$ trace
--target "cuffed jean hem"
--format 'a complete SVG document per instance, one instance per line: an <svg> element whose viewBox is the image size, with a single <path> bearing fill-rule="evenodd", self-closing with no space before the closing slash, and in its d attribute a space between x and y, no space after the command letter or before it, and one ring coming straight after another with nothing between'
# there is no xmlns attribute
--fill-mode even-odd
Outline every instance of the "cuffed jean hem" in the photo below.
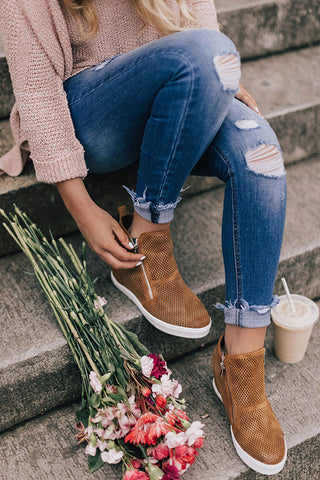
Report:
<svg viewBox="0 0 320 480"><path fill-rule="evenodd" d="M224 312L225 319L225 323L245 328L253 328L266 327L271 323L270 318L270 310L279 303L279 296L273 295L271 305L253 305L249 306L248 302L242 299L240 301L240 308L235 306L237 302L226 302L226 306L218 302L215 306L216 308Z"/></svg>
<svg viewBox="0 0 320 480"><path fill-rule="evenodd" d="M123 185L125 189L129 194L133 202L134 209L139 215L145 219L154 223L167 223L172 221L174 216L174 211L177 205L181 200L181 196L174 202L162 205L156 205L151 202L146 200L146 189L143 193L143 197L139 197L136 192L132 191L127 187Z"/></svg>

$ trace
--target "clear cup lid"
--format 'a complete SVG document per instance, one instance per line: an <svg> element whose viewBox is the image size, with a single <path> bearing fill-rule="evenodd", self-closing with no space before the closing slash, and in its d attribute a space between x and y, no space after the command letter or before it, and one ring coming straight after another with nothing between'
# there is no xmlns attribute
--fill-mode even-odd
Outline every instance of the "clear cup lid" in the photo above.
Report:
<svg viewBox="0 0 320 480"><path fill-rule="evenodd" d="M304 329L311 326L318 320L319 314L319 309L316 303L307 297L301 295L293 294L291 295L296 311L294 313L286 295L279 296L280 301L278 305L271 310L272 319L277 325L294 329Z"/></svg>

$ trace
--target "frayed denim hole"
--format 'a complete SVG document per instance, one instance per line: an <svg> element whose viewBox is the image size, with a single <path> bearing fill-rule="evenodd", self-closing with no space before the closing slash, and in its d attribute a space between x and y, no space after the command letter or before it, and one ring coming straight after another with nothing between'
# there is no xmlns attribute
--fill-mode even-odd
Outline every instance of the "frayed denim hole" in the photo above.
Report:
<svg viewBox="0 0 320 480"><path fill-rule="evenodd" d="M280 150L276 145L270 144L262 144L257 147L248 151L245 155L246 162L249 169L250 170L268 177L275 177L284 175L285 173L284 163L282 154Z"/></svg>
<svg viewBox="0 0 320 480"><path fill-rule="evenodd" d="M261 128L259 124L254 120L252 119L245 119L243 120L239 120L235 122L236 127L241 130L249 130L254 129Z"/></svg>
<svg viewBox="0 0 320 480"><path fill-rule="evenodd" d="M234 54L225 54L227 55L216 56L212 59L219 78L221 82L223 90L237 91L239 87L239 83L241 75L240 60L238 56Z"/></svg>
<svg viewBox="0 0 320 480"><path fill-rule="evenodd" d="M279 298L277 295L273 295L271 303L268 305L250 305L247 301L243 299L237 300L237 299L233 302L230 300L225 302L225 305L218 303L214 305L218 310L227 311L236 310L240 310L241 312L250 311L254 311L261 315L263 315L267 313L274 307L279 303Z"/></svg>

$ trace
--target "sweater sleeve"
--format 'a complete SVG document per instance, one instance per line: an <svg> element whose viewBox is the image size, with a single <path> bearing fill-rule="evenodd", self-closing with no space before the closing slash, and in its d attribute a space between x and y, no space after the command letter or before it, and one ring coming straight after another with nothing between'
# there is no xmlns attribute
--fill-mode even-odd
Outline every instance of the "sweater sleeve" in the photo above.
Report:
<svg viewBox="0 0 320 480"><path fill-rule="evenodd" d="M217 18L216 10L214 0L186 0L187 5L189 6L194 13L196 19L200 22L202 27L209 28L216 30L219 30L219 26ZM188 26L192 27L192 24L189 25L189 21L184 21L182 26L186 27Z"/></svg>
<svg viewBox="0 0 320 480"><path fill-rule="evenodd" d="M67 30L58 0L49 0L39 2L35 0L0 0L0 31L8 64L22 129L26 134L30 148L30 155L35 167L37 179L46 183L53 183L77 177L85 177L87 172L84 157L84 149L76 137L65 92L63 88L63 80L72 70L72 52Z"/></svg>

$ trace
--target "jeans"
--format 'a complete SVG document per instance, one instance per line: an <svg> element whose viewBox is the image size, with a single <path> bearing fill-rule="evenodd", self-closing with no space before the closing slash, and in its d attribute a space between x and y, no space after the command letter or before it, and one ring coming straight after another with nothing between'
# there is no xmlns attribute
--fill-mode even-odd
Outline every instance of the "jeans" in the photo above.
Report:
<svg viewBox="0 0 320 480"><path fill-rule="evenodd" d="M286 177L281 150L275 134L266 120L234 97L239 87L240 71L239 55L230 39L222 33L208 29L191 29L163 37L127 53L116 56L77 74L63 83L65 89L76 134L85 149L85 158L89 172L98 173L115 171L139 160L136 191L127 189L132 198L135 209L139 215L155 223L165 223L172 220L175 207L180 199L180 191L189 174L218 177L226 183L222 229L222 243L226 282L226 303L215 306L224 311L226 323L244 327L261 327L270 324L270 309L278 303L278 296L272 296L282 242L286 205Z"/></svg>

